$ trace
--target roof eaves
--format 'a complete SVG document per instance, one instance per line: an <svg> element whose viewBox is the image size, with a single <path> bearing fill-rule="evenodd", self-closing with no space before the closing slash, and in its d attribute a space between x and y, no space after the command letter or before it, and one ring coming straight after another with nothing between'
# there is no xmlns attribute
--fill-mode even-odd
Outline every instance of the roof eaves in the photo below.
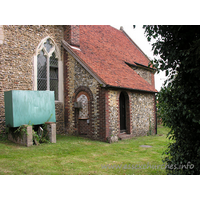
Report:
<svg viewBox="0 0 200 200"><path fill-rule="evenodd" d="M62 46L76 59L84 68L89 73L103 86L101 87L106 87L106 83L94 72L90 68L78 55L74 52L69 44L64 40L62 40Z"/></svg>
<svg viewBox="0 0 200 200"><path fill-rule="evenodd" d="M156 72L156 69L155 68L151 68L149 67L136 62L133 62L136 64L129 63L125 61L124 61L128 66L133 67L140 68L150 71L154 73Z"/></svg>
<svg viewBox="0 0 200 200"><path fill-rule="evenodd" d="M142 64L135 62L134 62L138 67L148 70L154 73L157 71L155 68L151 68L148 66L146 66Z"/></svg>
<svg viewBox="0 0 200 200"><path fill-rule="evenodd" d="M158 93L157 89L156 91L148 90L146 90L137 89L122 87L118 86L106 85L106 88L111 88L122 89L134 91L148 93Z"/></svg>

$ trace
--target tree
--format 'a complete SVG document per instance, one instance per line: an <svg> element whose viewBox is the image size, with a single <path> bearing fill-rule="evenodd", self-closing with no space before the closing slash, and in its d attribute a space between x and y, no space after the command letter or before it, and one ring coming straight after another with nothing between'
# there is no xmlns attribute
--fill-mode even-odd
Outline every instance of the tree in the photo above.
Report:
<svg viewBox="0 0 200 200"><path fill-rule="evenodd" d="M158 111L162 118L164 124L172 129L168 134L168 137L171 141L165 153L166 155L164 161L168 167L166 169L168 174L200 174L200 26L144 26L146 36L149 42L153 37L156 41L153 43L152 48L154 55L159 55L160 59L154 59L151 63L159 70L166 70L166 75L169 75L168 84L162 88L158 95Z"/></svg>

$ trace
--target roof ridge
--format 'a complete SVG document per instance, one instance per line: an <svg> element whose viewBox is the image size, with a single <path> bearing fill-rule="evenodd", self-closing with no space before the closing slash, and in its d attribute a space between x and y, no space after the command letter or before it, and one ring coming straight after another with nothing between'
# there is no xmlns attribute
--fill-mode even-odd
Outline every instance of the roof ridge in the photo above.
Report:
<svg viewBox="0 0 200 200"><path fill-rule="evenodd" d="M124 32L124 34L131 42L131 44L132 42L134 46L135 45L138 50L147 58L150 63L150 59L149 58L142 50L133 40L125 31L124 29L121 29L117 31L121 31L123 34Z"/></svg>

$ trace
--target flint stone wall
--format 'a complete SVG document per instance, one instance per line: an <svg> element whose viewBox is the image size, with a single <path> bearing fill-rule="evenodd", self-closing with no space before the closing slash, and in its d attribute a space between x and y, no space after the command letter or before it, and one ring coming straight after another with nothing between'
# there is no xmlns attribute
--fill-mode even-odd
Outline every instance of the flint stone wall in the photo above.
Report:
<svg viewBox="0 0 200 200"><path fill-rule="evenodd" d="M152 84L152 73L150 71L139 68L135 69L136 73L142 77L144 79L150 84Z"/></svg>
<svg viewBox="0 0 200 200"><path fill-rule="evenodd" d="M154 99L154 94L146 93L142 93L130 91L126 91L129 97L129 101L130 123L130 134L131 134L135 136L143 136L148 134L151 133L152 135L155 134L155 120ZM109 136L114 136L120 133L120 129L119 100L119 96L121 92L120 90L110 90L108 91L109 118Z"/></svg>
<svg viewBox="0 0 200 200"><path fill-rule="evenodd" d="M132 66L130 66L133 70L145 80L151 85L154 84L154 75L152 78L152 72L150 70L138 67Z"/></svg>
<svg viewBox="0 0 200 200"><path fill-rule="evenodd" d="M114 90L109 90L108 93L108 98L109 114L109 136L113 136L118 134L119 132L120 134L120 128L119 111L119 93L121 92Z"/></svg>
<svg viewBox="0 0 200 200"><path fill-rule="evenodd" d="M135 136L143 136L149 134L147 133L155 134L155 119L154 100L154 94L146 93L139 93L132 92L130 95L131 111L130 109L131 115L131 123L132 129L131 134L133 134Z"/></svg>
<svg viewBox="0 0 200 200"><path fill-rule="evenodd" d="M34 69L33 60L36 49L39 44L44 37L50 36L54 40L61 52L61 41L63 38L63 26L40 26L36 25L32 26L20 25L21 26L10 25L0 27L1 40L0 45L0 100L0 131L5 131L5 121L4 98L4 91L15 90L33 90L33 83L34 75L33 71ZM63 123L64 122L63 115L63 103L59 101L56 105L56 117L58 125L57 126L57 133L63 133L64 128Z"/></svg>

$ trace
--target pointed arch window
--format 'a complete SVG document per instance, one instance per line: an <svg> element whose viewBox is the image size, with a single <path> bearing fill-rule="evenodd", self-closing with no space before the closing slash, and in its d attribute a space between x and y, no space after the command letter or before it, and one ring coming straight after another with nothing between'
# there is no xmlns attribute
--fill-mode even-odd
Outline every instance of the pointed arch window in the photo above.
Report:
<svg viewBox="0 0 200 200"><path fill-rule="evenodd" d="M59 67L58 68L59 62L59 58L58 53L56 49L56 47L53 41L49 38L47 38L39 45L37 53L37 90L47 90L54 91L55 96L55 100L58 100L59 94L58 95L59 87L58 89L59 81L59 71L58 73Z"/></svg>

